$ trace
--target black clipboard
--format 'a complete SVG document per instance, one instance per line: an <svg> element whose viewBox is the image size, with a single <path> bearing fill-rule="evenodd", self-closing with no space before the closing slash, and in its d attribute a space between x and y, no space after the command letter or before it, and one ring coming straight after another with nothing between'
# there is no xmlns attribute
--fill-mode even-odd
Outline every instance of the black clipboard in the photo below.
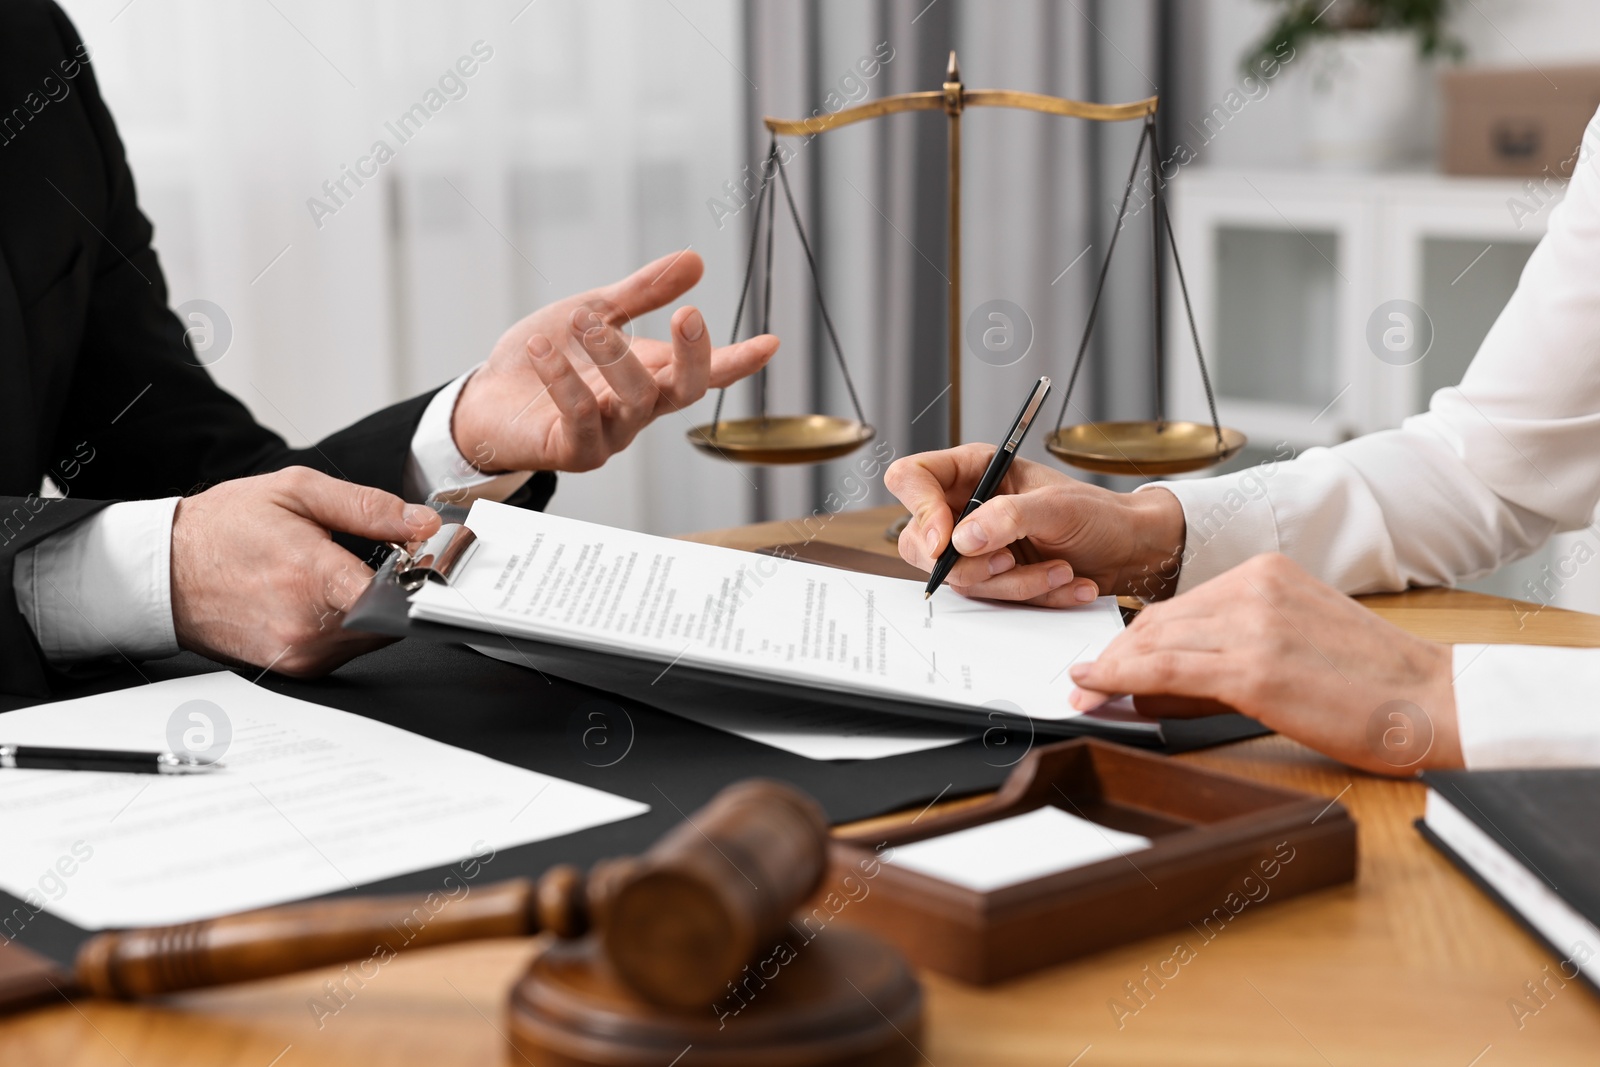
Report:
<svg viewBox="0 0 1600 1067"><path fill-rule="evenodd" d="M1131 721L1126 717L1081 716L1062 720L1042 720L993 709L976 718L972 709L952 708L896 698L806 687L800 684L679 664L666 671L660 661L615 651L581 647L513 635L492 628L480 630L410 618L409 596L426 581L448 584L455 569L469 560L477 537L464 522L447 522L430 540L415 546L394 546L365 591L346 613L343 625L349 629L398 637L496 648L537 672L639 701L666 712L687 715L709 707L740 711L757 706L777 711L824 706L899 716L914 720L959 725L992 739L1000 733L1021 743L1038 738L1056 739L1089 736L1173 754L1267 734L1271 731L1251 719L1231 713L1202 718Z"/></svg>

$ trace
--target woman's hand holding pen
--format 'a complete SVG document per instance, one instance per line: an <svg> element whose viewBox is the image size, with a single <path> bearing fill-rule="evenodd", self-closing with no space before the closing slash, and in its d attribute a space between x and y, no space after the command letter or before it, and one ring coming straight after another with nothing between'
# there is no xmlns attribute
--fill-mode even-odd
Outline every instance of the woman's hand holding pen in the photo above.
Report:
<svg viewBox="0 0 1600 1067"><path fill-rule="evenodd" d="M1098 595L1115 593L1157 599L1171 594L1184 544L1185 521L1178 500L1163 489L1124 495L1088 485L1035 462L1018 459L1006 475L999 494L976 510L954 530L954 545L963 556L946 580L961 595L1060 607L1086 602ZM974 444L907 457L890 466L885 484L913 515L899 541L900 554L909 563L929 571L951 537L954 518L966 504L994 451L994 445Z"/></svg>
<svg viewBox="0 0 1600 1067"><path fill-rule="evenodd" d="M1391 775L1462 764L1449 648L1405 633L1309 575L1284 556L1263 554L1165 603L1150 606L1093 661L1071 667L1073 708L1089 711L1111 697L1132 694L1141 712L1164 717L1189 717L1236 709L1282 734L1357 767ZM1062 607L1089 600L1097 591L1162 599L1173 593L1183 552L1186 520L1176 497L1161 488L1123 495L1084 484L1039 464L1016 460L996 495L954 529L954 543L963 556L947 582L963 595ZM928 569L951 536L951 525L994 451L990 445L971 445L903 458L888 469L885 483L913 514L899 544L905 560Z"/></svg>

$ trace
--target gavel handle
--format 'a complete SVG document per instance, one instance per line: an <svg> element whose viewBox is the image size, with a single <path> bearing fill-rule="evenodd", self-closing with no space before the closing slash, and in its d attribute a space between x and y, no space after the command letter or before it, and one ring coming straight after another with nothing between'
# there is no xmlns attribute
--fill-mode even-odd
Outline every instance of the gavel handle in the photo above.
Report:
<svg viewBox="0 0 1600 1067"><path fill-rule="evenodd" d="M541 928L539 893L528 879L516 879L466 891L453 898L445 894L345 899L275 907L179 925L100 933L84 945L77 956L76 973L80 986L104 997L134 998L263 978L369 957L384 958L403 949L489 938L527 936Z"/></svg>

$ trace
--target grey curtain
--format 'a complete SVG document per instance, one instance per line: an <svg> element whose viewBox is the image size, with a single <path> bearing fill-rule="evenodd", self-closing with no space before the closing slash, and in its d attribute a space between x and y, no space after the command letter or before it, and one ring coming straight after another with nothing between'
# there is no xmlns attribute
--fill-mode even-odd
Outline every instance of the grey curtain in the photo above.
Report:
<svg viewBox="0 0 1600 1067"><path fill-rule="evenodd" d="M819 262L823 290L868 420L878 428L878 447L820 467L766 470L755 477L755 513L762 518L818 514L887 500L874 461L947 444L946 117L939 111L888 117L785 144L794 154L786 167ZM768 150L762 116L798 117L897 92L939 89L953 47L967 87L1019 89L1100 101L1122 101L1163 93L1164 144L1176 143L1174 123L1183 110L1190 29L1172 0L751 0L747 7L748 155L754 165ZM1036 428L1025 449L1029 457L1053 463L1042 446L1066 385L1140 130L1138 123L1104 124L998 109L970 109L963 115L963 335L981 334L999 300L1022 310L1012 327L1033 337L1021 359L963 347L963 439L993 441L1035 377L1047 373L1058 381L1046 425ZM1137 214L1122 232L1090 350L1066 419L1148 417L1154 406L1151 212ZM780 195L774 267L772 328L786 339L769 377L769 411L850 413L850 399L827 341L801 249ZM742 387L730 410L750 410L754 388ZM747 208L737 218L747 234L756 212Z"/></svg>

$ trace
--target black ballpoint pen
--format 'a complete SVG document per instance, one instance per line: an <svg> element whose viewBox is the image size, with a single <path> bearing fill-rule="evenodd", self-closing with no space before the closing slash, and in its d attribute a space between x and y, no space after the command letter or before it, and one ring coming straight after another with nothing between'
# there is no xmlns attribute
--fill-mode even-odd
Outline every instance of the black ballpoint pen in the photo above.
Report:
<svg viewBox="0 0 1600 1067"><path fill-rule="evenodd" d="M187 774L207 771L223 766L216 761L206 762L187 755L179 755L168 752L145 752L121 750L101 750L6 744L0 744L0 769L29 769L161 774Z"/></svg>
<svg viewBox="0 0 1600 1067"><path fill-rule="evenodd" d="M1041 377L1020 409L1005 438L995 453L966 506L956 520L956 525L993 496L1009 469L1018 449L1052 384L1050 377ZM926 588L925 599L930 598L943 582L960 556L952 541L946 547L933 568Z"/></svg>

